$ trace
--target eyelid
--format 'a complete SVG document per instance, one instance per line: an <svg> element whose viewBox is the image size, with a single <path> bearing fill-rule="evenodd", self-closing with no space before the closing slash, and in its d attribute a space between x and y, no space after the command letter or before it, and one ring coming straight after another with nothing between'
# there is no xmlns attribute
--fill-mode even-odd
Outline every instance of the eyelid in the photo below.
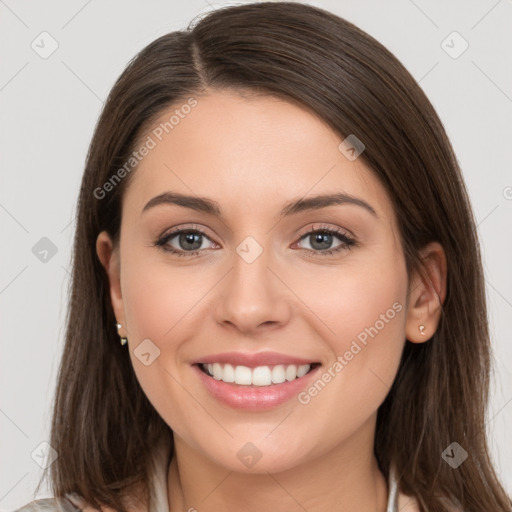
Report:
<svg viewBox="0 0 512 512"><path fill-rule="evenodd" d="M210 236L206 233L206 229L196 224L192 224L190 225L179 226L169 230L158 236L152 245L168 253L178 256L194 256L204 252L204 249L200 249L192 251L185 251L173 248L165 248L169 241L184 232L198 234L211 241L215 245L219 245L212 240Z"/></svg>
<svg viewBox="0 0 512 512"><path fill-rule="evenodd" d="M308 254L323 256L327 256L340 253L345 250L349 250L353 247L359 246L359 244L355 236L350 231L338 226L334 227L322 224L319 225L314 225L309 227L306 232L299 236L299 240L293 244L296 245L303 240L316 233L327 233L339 239L340 244L332 248L323 250L316 250L305 248L300 248Z"/></svg>
<svg viewBox="0 0 512 512"><path fill-rule="evenodd" d="M307 237L319 232L326 232L333 236L338 237L341 243L334 248L322 250L316 250L304 248L299 248L303 251L309 254L325 256L346 250L358 245L357 239L350 230L336 226L335 227L320 223L312 225L307 228L299 235L297 240L293 243L292 247ZM201 236L209 240L215 245L219 245L206 233L202 227L196 224L179 226L159 236L153 245L169 253L179 256L195 256L205 251L205 249L197 249L193 251L185 251L181 249L169 248L165 247L169 240L184 232L199 234Z"/></svg>
<svg viewBox="0 0 512 512"><path fill-rule="evenodd" d="M210 235L206 232L208 229L200 225L196 224L191 224L189 225L179 226L163 232L165 233L157 237L160 239L165 238L174 235L179 234L182 232L196 232L207 238L211 240Z"/></svg>
<svg viewBox="0 0 512 512"><path fill-rule="evenodd" d="M356 239L356 236L349 230L345 228L339 227L341 226L330 225L322 223L315 223L312 225L308 224L306 228L299 230L299 233L304 233L297 235L301 238L306 235L313 233L311 232L324 231L331 231L340 234L344 235L348 238Z"/></svg>
<svg viewBox="0 0 512 512"><path fill-rule="evenodd" d="M337 226L332 226L321 223L315 223L312 225L307 225L307 227L301 228L296 236L301 239L307 235L317 231L331 231L343 234L350 238L356 239L356 236L348 229ZM200 225L194 223L189 225L180 226L173 228L169 231L164 233L157 238L161 239L174 234L178 234L183 231L196 231L211 240L211 237L204 231L207 229Z"/></svg>

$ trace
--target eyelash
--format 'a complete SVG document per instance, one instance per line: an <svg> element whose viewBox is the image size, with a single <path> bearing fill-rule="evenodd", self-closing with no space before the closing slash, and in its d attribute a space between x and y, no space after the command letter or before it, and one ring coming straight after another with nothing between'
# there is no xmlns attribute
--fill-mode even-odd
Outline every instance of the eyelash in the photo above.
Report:
<svg viewBox="0 0 512 512"><path fill-rule="evenodd" d="M309 249L301 249L310 254L319 255L323 257L337 253L343 250L350 250L352 247L357 245L357 242L342 231L335 228L329 228L320 226L302 235L299 240L300 241L314 234L324 233L338 237L343 243L334 248L320 251ZM187 256L194 256L200 253L203 249L192 251L183 251L165 247L168 242L177 235L184 233L201 235L208 239L210 238L204 232L199 229L193 228L187 229L179 229L171 232L157 239L153 244L163 250L174 254L180 257Z"/></svg>

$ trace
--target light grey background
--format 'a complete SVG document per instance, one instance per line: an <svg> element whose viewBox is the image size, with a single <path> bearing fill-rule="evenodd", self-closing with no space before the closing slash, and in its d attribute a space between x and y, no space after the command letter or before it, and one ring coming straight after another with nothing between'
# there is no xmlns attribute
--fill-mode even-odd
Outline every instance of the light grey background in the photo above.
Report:
<svg viewBox="0 0 512 512"><path fill-rule="evenodd" d="M0 373L0 510L8 510L27 503L42 471L30 455L48 436L51 401L63 342L74 213L87 148L103 102L117 77L134 54L161 34L184 28L194 16L225 4L202 0L186 1L34 1L0 0L1 177L0 202L1 239L0 288L2 355ZM488 429L493 459L508 492L512 494L512 446L509 433L512 425L512 377L510 320L512 316L512 273L510 269L512 210L512 59L511 0L453 1L400 0L392 1L326 1L308 2L331 11L355 23L389 48L419 81L447 129L462 168L473 204L483 251L495 364L495 376L489 411ZM450 56L440 44L455 30L470 46L457 59ZM42 263L31 249L45 236L56 246L57 253ZM45 30L58 42L58 49L45 60L31 48L31 43L46 51L52 47L48 36L38 36ZM453 54L462 48L459 36L450 36L443 46Z"/></svg>

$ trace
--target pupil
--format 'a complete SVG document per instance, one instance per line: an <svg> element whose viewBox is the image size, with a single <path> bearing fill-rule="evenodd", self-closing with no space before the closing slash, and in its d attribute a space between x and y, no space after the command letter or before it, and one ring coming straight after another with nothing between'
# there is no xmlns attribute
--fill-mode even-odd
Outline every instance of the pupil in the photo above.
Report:
<svg viewBox="0 0 512 512"><path fill-rule="evenodd" d="M331 246L330 245L332 241L331 239L332 237L333 236L328 233L319 233L312 235L313 237L314 243L312 243L312 245L315 249L315 247L316 242L317 243L323 244L322 243L327 244L327 246ZM316 248L321 249L325 249L330 247L324 247L320 246L321 247L316 247Z"/></svg>
<svg viewBox="0 0 512 512"><path fill-rule="evenodd" d="M200 235L196 233L189 233L185 234L181 234L180 239L180 245L183 243L185 247L182 248L186 248L194 250L199 249L201 245L201 242L197 240L199 239ZM187 244L193 244L193 247L186 247L186 243ZM195 244L194 246L194 242L195 240Z"/></svg>

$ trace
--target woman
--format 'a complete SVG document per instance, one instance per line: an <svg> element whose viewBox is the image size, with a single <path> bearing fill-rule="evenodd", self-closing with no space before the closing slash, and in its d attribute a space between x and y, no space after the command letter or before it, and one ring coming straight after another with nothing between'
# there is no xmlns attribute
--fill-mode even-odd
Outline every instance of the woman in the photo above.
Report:
<svg viewBox="0 0 512 512"><path fill-rule="evenodd" d="M482 269L474 221L458 164L443 127L424 93L393 55L360 29L324 10L296 3L279 2L231 7L212 12L187 31L168 34L151 43L127 67L110 94L93 136L80 192L68 328L54 408L51 444L60 456L50 467L55 499L36 501L19 510L88 510L255 510L504 511L512 508L489 460L484 424L489 375L489 341Z"/></svg>

